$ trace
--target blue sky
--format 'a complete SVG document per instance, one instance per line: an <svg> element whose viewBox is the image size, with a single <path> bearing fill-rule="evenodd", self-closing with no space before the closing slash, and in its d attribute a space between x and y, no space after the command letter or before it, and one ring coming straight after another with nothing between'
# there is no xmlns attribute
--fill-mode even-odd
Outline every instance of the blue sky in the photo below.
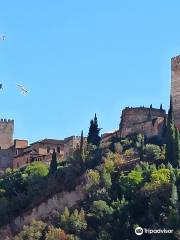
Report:
<svg viewBox="0 0 180 240"><path fill-rule="evenodd" d="M0 41L0 80L4 85L4 91L0 93L0 118L13 118L15 122L15 138L27 139L31 142L45 137L61 139L71 135L78 135L82 129L87 133L90 120L96 111L99 121L99 125L103 128L103 132L118 128L121 110L127 106L137 106L141 105L159 107L161 103L167 110L169 101L170 85L170 57L180 54L180 41L179 16L180 2L176 0L169 1L161 0L157 1L131 0L95 0L67 0L39 1L8 0L1 1L0 14L0 35L6 35L6 41ZM28 88L31 94L24 98L17 90L16 83L22 84Z"/></svg>

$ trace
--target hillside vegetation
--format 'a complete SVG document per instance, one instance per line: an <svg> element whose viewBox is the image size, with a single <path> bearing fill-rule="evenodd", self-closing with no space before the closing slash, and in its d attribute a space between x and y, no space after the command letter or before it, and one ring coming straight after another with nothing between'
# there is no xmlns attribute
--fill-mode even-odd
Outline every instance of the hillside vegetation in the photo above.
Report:
<svg viewBox="0 0 180 240"><path fill-rule="evenodd" d="M80 148L75 151L73 156L61 162L57 162L55 151L53 154L50 169L43 163L34 163L22 169L14 171L7 171L4 176L0 179L0 223L3 225L9 222L25 210L30 209L56 193L65 190L73 190L78 183L83 182L87 198L72 209L65 208L63 213L57 212L51 216L46 222L40 221L34 221L28 226L24 226L23 230L14 237L15 240L76 240L74 239L90 240L94 239L101 240L119 240L150 239L154 240L163 239L180 239L180 199L179 138L179 134L174 125L170 110L166 130L166 135L165 142L158 145L147 141L142 134L136 134L125 139L121 139L114 137L105 143L101 143L96 115L91 122L88 138L88 144L83 146L83 134L82 132ZM138 226L149 229L174 229L173 234L142 235L141 237L135 235L135 230Z"/></svg>

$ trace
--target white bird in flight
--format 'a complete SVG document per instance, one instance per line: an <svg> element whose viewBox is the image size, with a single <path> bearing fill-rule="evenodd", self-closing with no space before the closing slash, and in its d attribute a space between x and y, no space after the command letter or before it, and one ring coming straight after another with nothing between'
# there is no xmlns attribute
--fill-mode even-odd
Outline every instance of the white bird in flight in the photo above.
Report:
<svg viewBox="0 0 180 240"><path fill-rule="evenodd" d="M20 91L23 96L26 96L29 92L23 85L17 84L18 87Z"/></svg>

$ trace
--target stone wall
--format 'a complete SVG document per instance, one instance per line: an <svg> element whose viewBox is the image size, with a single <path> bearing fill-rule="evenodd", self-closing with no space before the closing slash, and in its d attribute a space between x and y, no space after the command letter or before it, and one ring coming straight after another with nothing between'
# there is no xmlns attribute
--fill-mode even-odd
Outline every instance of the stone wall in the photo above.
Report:
<svg viewBox="0 0 180 240"><path fill-rule="evenodd" d="M12 223L0 229L0 240L4 240L6 236L10 238L8 239L12 239L11 236L12 236L12 232L16 231L20 231L23 227L24 225L28 225L29 224L34 220L40 220L47 219L54 212L59 211L57 212L62 212L66 206L67 207L70 208L77 204L80 200L81 201L85 199L85 192L83 186L84 185L78 185L75 189L74 191L68 192L64 192L66 191L57 194L45 201L35 208L34 208L30 211L26 212L20 216L15 219Z"/></svg>
<svg viewBox="0 0 180 240"><path fill-rule="evenodd" d="M165 110L161 109L149 108L140 107L138 108L125 108L122 112L120 127L120 136L123 138L127 136L128 135L135 133L141 133L148 137L152 137L161 134L164 120L166 114Z"/></svg>
<svg viewBox="0 0 180 240"><path fill-rule="evenodd" d="M8 149L4 149L0 150L0 170L4 170L3 171L8 168L12 167L13 158L14 154L13 148L12 147Z"/></svg>

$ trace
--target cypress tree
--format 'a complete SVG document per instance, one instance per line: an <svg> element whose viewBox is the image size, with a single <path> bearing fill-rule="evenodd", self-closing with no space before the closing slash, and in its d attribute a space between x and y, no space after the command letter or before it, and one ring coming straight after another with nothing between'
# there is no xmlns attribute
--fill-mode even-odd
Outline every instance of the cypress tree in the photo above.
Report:
<svg viewBox="0 0 180 240"><path fill-rule="evenodd" d="M171 198L170 199L172 206L176 208L177 206L178 199L178 195L177 188L175 183L172 183Z"/></svg>
<svg viewBox="0 0 180 240"><path fill-rule="evenodd" d="M172 96L170 99L170 107L168 113L167 123L166 134L166 163L169 161L174 166L172 167L176 167L180 166L180 139L179 132L174 123L173 107L172 102Z"/></svg>
<svg viewBox="0 0 180 240"><path fill-rule="evenodd" d="M96 114L95 115L94 120L91 120L90 125L88 136L87 140L88 144L92 144L98 146L99 146L101 139L100 135L99 137L100 129L99 127L98 129L98 122Z"/></svg>
<svg viewBox="0 0 180 240"><path fill-rule="evenodd" d="M160 110L163 110L163 107L161 103L160 108Z"/></svg>
<svg viewBox="0 0 180 240"><path fill-rule="evenodd" d="M174 167L176 167L180 166L180 141L179 132L177 128L175 128L175 158Z"/></svg>
<svg viewBox="0 0 180 240"><path fill-rule="evenodd" d="M80 153L82 157L83 154L83 147L84 143L83 130L81 133L80 146Z"/></svg>
<svg viewBox="0 0 180 240"><path fill-rule="evenodd" d="M168 124L174 124L174 119L173 110L172 97L171 95L170 100L170 105L168 113Z"/></svg>
<svg viewBox="0 0 180 240"><path fill-rule="evenodd" d="M174 154L175 136L174 119L173 115L172 98L171 96L170 101L170 105L168 113L167 121L166 134L166 164L169 160L174 166L173 162L174 164L175 158Z"/></svg>
<svg viewBox="0 0 180 240"><path fill-rule="evenodd" d="M164 116L163 126L162 131L162 136L164 140L166 138L167 130L167 118L168 117Z"/></svg>
<svg viewBox="0 0 180 240"><path fill-rule="evenodd" d="M54 174L57 170L57 159L55 149L53 150L52 159L50 165L49 175L50 174Z"/></svg>
<svg viewBox="0 0 180 240"><path fill-rule="evenodd" d="M169 162L171 162L174 167L175 160L176 162L175 157L175 129L174 124L168 122L167 124L166 139L166 163Z"/></svg>
<svg viewBox="0 0 180 240"><path fill-rule="evenodd" d="M84 141L83 130L81 133L80 145L80 149L79 150L80 154L79 155L81 164L85 163L84 162Z"/></svg>
<svg viewBox="0 0 180 240"><path fill-rule="evenodd" d="M98 146L99 145L101 141L101 137L99 136L100 130L100 128L98 128L98 122L96 114L95 113L94 122L94 145Z"/></svg>
<svg viewBox="0 0 180 240"><path fill-rule="evenodd" d="M141 139L140 146L140 160L142 161L143 160L144 148L144 136L143 134Z"/></svg>
<svg viewBox="0 0 180 240"><path fill-rule="evenodd" d="M88 144L92 143L93 139L94 129L94 123L92 119L90 122L90 124L89 131L87 139Z"/></svg>

